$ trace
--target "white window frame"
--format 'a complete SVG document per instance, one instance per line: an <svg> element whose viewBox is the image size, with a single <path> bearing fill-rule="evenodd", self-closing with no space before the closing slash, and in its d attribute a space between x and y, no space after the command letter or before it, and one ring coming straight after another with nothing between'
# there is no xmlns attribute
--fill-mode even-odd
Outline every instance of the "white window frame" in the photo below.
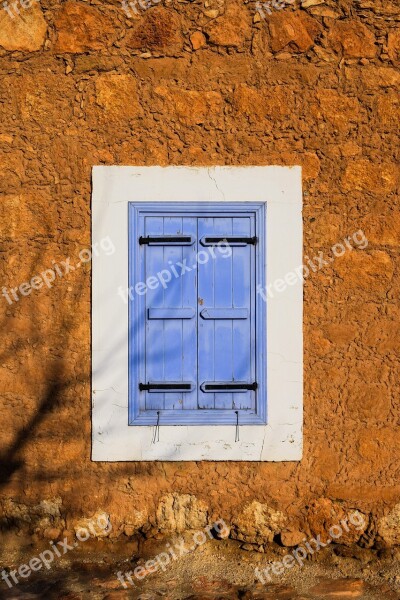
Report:
<svg viewBox="0 0 400 600"><path fill-rule="evenodd" d="M92 264L92 460L97 461L197 461L201 460L248 461L298 461L302 456L303 360L303 281L301 277L302 253L302 192L300 167L155 167L95 166L93 171L92 220L92 240L94 245L109 236L116 250L113 254L93 253ZM267 425L243 425L239 427L239 441L235 442L235 427L228 425L159 426L159 441L153 442L154 426L128 426L128 307L118 294L118 289L128 290L128 202L160 202L266 202L267 358Z"/></svg>

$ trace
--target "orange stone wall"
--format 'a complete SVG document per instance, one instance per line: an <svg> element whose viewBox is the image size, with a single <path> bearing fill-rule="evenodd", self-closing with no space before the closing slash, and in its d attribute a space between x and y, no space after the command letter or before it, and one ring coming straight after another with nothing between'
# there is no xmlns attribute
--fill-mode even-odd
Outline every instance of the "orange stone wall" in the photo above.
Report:
<svg viewBox="0 0 400 600"><path fill-rule="evenodd" d="M262 505L262 519L271 521L271 510L283 515L272 534L316 531L341 511L356 508L368 515L370 538L377 527L386 543L400 543L400 458L399 425L400 267L399 168L400 10L396 0L309 0L281 3L277 8L228 0L147 2L136 10L113 1L35 0L28 9L15 3L12 16L0 6L0 116L1 284L12 289L70 256L73 265L81 249L90 247L91 166L96 165L302 165L304 178L304 251L306 256L332 255L331 247L361 229L368 239L368 248L351 250L306 278L304 299L305 375L304 459L299 463L136 463L104 464L91 462L90 349L90 263L10 304L1 296L0 424L2 457L0 499L3 529L27 528L29 532L52 537L99 510L110 514L114 537L191 527L199 514L232 523L237 532L248 531L246 507Z"/></svg>

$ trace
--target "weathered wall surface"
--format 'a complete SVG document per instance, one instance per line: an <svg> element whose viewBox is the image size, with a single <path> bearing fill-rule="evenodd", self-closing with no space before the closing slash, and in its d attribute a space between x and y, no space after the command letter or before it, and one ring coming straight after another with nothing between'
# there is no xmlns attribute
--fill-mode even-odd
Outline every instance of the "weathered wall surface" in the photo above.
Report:
<svg viewBox="0 0 400 600"><path fill-rule="evenodd" d="M0 89L1 283L9 290L70 257L73 265L81 249L90 247L90 168L96 164L185 165L302 165L304 174L304 249L306 257L332 256L331 247L361 229L369 241L367 248L354 247L309 276L305 284L305 448L302 463L225 464L197 463L93 464L90 459L90 263L55 279L53 283L9 303L4 295L0 299L2 334L0 369L2 470L0 495L4 529L22 528L51 538L73 529L77 521L100 510L109 514L113 525L111 536L133 536L140 528L150 536L199 527L216 517L232 524L232 536L260 546L283 530L282 539L292 545L305 533L319 533L355 507L372 519L363 543L400 544L399 346L400 342L399 214L396 194L398 190L400 51L399 7L395 0L305 0L301 7L284 4L257 12L255 2L167 2L126 14L120 3L46 0L25 9L22 2L12 5L13 17L0 7ZM346 536L346 543L357 540L361 532Z"/></svg>

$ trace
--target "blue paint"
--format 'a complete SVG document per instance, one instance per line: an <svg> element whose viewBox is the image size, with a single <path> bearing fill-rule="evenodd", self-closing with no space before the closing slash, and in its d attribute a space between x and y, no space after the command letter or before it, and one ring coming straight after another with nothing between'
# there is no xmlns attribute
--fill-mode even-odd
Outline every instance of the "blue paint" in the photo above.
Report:
<svg viewBox="0 0 400 600"><path fill-rule="evenodd" d="M267 411L266 384L266 307L260 295L256 294L257 285L265 286L265 205L253 203L130 203L129 208L129 287L147 281L147 293L133 294L129 304L129 425L154 425L160 411L160 424L179 425L236 424L238 410L240 424L265 424ZM230 257L225 243L218 246L217 240L232 238ZM256 382L256 389L250 387ZM141 390L138 384L145 384Z"/></svg>
<svg viewBox="0 0 400 600"><path fill-rule="evenodd" d="M194 308L148 308L148 319L189 319L193 318L196 314Z"/></svg>

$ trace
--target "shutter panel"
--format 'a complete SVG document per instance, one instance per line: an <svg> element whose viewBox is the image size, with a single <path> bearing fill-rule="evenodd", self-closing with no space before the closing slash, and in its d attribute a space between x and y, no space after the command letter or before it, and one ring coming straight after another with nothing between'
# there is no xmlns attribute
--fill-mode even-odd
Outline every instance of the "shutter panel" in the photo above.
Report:
<svg viewBox="0 0 400 600"><path fill-rule="evenodd" d="M214 246L215 259L210 257L208 261L198 266L198 309L199 313L198 328L199 409L255 409L255 318L255 248L252 242L255 228L254 220L249 216L227 217L199 218L198 227L198 237L206 247L215 240L232 238L231 256L221 253L217 245Z"/></svg>
<svg viewBox="0 0 400 600"><path fill-rule="evenodd" d="M196 270L192 269L181 276L176 277L174 270L179 275L182 269L177 263L186 263L189 267L195 263L197 219L190 217L153 216L144 218L144 231L138 242L142 256L144 277L148 285L148 290L145 297L145 341L144 358L141 376L141 389L145 397L144 410L180 410L197 408L197 340L196 323L197 319L196 302ZM164 286L160 281L160 274L165 281Z"/></svg>

